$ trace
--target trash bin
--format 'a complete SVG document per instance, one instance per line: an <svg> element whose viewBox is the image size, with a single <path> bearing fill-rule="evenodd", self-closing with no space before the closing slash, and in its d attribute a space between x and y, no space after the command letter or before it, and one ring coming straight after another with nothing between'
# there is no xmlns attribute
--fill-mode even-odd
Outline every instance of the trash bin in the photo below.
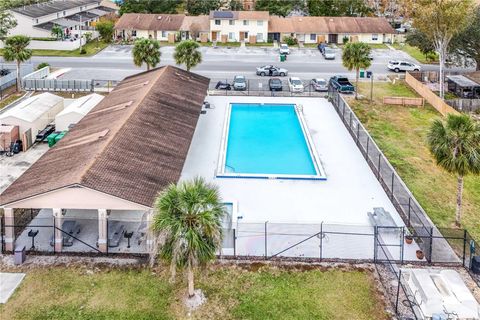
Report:
<svg viewBox="0 0 480 320"><path fill-rule="evenodd" d="M475 274L480 274L480 256L475 256L472 258L471 265L471 271Z"/></svg>
<svg viewBox="0 0 480 320"><path fill-rule="evenodd" d="M367 78L371 78L373 73L371 71L367 71L366 74Z"/></svg>
<svg viewBox="0 0 480 320"><path fill-rule="evenodd" d="M359 77L362 78L366 77L365 76L365 70L361 69L360 69L359 73Z"/></svg>
<svg viewBox="0 0 480 320"><path fill-rule="evenodd" d="M285 54L281 54L280 57L280 61L282 62L286 61L286 55Z"/></svg>
<svg viewBox="0 0 480 320"><path fill-rule="evenodd" d="M14 254L14 263L15 265L19 265L23 264L26 258L26 247L24 246L21 248L19 248L15 249Z"/></svg>
<svg viewBox="0 0 480 320"><path fill-rule="evenodd" d="M55 138L59 133L60 132L55 132L51 133L48 137L47 135L48 146L50 147L53 147L56 143Z"/></svg>

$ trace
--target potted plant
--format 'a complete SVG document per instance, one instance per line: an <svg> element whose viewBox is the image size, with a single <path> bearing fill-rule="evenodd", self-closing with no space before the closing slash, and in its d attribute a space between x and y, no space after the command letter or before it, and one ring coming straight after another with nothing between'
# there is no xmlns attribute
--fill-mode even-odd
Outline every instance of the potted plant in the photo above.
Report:
<svg viewBox="0 0 480 320"><path fill-rule="evenodd" d="M416 255L419 260L425 259L424 258L424 254L422 250L416 250Z"/></svg>
<svg viewBox="0 0 480 320"><path fill-rule="evenodd" d="M412 244L413 240L413 236L411 235L407 235L409 234L405 235L405 238L404 236L406 244Z"/></svg>

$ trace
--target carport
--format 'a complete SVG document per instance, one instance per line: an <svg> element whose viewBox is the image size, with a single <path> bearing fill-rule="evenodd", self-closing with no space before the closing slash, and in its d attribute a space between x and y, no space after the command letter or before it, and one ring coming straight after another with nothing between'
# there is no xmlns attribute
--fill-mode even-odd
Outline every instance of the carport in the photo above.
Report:
<svg viewBox="0 0 480 320"><path fill-rule="evenodd" d="M150 227L153 213L153 203L159 192L172 183L176 183L180 177L207 90L209 79L172 66L166 66L126 78L82 119L74 127L68 134L46 153L0 195L0 202L4 209L5 247L7 251L25 247L36 251L71 252L88 252L149 253L153 243ZM190 89L179 94L176 89L186 83Z"/></svg>
<svg viewBox="0 0 480 320"><path fill-rule="evenodd" d="M467 77L463 75L454 75L450 76L447 76L448 82L448 91L455 93L458 97L463 98L476 99L480 99L480 84Z"/></svg>

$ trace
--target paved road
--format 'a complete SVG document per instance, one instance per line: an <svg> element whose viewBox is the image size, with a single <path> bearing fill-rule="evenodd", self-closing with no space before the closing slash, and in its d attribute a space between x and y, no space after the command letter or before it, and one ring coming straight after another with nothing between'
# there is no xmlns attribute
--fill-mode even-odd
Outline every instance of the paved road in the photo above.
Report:
<svg viewBox="0 0 480 320"><path fill-rule="evenodd" d="M202 47L203 62L191 71L213 78L226 78L230 79L236 74L242 74L250 78L256 78L255 67L267 64L274 64L288 69L291 76L296 76L307 79L317 76L327 78L334 74L343 74L353 78L354 73L347 70L342 66L340 49L338 50L336 59L332 61L325 60L316 49L291 49L291 53L286 62L279 62L278 52L271 48L222 48ZM104 79L119 80L129 75L136 73L142 69L133 65L131 54L131 46L110 46L95 56L91 57L33 57L31 61L35 64L42 62L47 62L53 67L72 68L71 72L64 74L63 79ZM384 76L390 73L386 68L387 60L400 59L417 62L401 50L378 49L373 51L374 61L369 69L377 76ZM170 64L175 64L173 57L173 47L162 47L161 65ZM429 65L422 65L423 70L437 70L439 66Z"/></svg>

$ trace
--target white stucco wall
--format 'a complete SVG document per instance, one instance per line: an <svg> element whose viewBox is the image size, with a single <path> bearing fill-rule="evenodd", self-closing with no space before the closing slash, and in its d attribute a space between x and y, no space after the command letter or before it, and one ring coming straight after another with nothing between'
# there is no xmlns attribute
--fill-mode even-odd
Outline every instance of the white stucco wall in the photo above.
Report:
<svg viewBox="0 0 480 320"><path fill-rule="evenodd" d="M268 28L268 20L246 20L249 24L244 26L244 20L222 20L220 19L220 25L216 25L215 21L219 19L210 19L210 28L211 32L214 31L218 31L217 36L217 41L221 41L221 35L227 35L229 42L236 42L240 41L240 32L248 32L248 36L257 36L257 42L267 42ZM262 34L262 38L261 41L258 37L258 34ZM261 21L262 25L258 26L258 21ZM234 21L232 26L229 21ZM232 33L232 37L229 37L230 33ZM249 38L246 38L247 43ZM210 32L210 38L212 38Z"/></svg>

